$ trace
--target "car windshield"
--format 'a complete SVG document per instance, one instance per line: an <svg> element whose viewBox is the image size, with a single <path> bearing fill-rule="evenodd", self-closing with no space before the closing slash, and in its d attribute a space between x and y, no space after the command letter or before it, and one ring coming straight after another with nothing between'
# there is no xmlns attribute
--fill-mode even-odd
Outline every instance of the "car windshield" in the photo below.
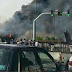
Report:
<svg viewBox="0 0 72 72"><path fill-rule="evenodd" d="M0 70L5 70L7 67L10 59L10 55L11 53L9 48L0 48Z"/></svg>
<svg viewBox="0 0 72 72"><path fill-rule="evenodd" d="M39 51L36 52L35 50L35 52L31 51L22 51L22 52L21 56L22 54L21 65L22 72L27 71L28 72L28 70L30 70L30 72L43 72L41 71L46 72L55 72L56 66L52 61L48 55L43 52ZM29 68L30 68L31 69L29 69Z"/></svg>

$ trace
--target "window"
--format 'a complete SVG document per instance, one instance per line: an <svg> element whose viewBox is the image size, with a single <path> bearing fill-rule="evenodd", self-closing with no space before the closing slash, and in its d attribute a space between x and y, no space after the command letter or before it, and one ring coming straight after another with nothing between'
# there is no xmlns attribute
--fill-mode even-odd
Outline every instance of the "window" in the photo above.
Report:
<svg viewBox="0 0 72 72"><path fill-rule="evenodd" d="M12 55L11 64L10 64L11 66L10 69L11 67L10 72L18 72L18 52L13 52Z"/></svg>
<svg viewBox="0 0 72 72"><path fill-rule="evenodd" d="M56 68L56 66L52 61L45 53L41 52L38 53L38 54L41 60L44 70L50 72L55 72Z"/></svg>
<svg viewBox="0 0 72 72"><path fill-rule="evenodd" d="M10 59L10 55L11 53L10 49L6 48L0 48L0 70L6 70L7 67Z"/></svg>
<svg viewBox="0 0 72 72"><path fill-rule="evenodd" d="M36 59L36 58L33 52L29 51L22 51L21 56L21 72L30 72L28 71L33 72L41 72L40 67L37 62Z"/></svg>
<svg viewBox="0 0 72 72"><path fill-rule="evenodd" d="M36 51L38 52L34 51L36 52L30 51L22 51L21 54L21 63L20 61L21 65L21 72L56 72L56 66L54 62L49 58L51 57L48 57L45 53L41 52Z"/></svg>

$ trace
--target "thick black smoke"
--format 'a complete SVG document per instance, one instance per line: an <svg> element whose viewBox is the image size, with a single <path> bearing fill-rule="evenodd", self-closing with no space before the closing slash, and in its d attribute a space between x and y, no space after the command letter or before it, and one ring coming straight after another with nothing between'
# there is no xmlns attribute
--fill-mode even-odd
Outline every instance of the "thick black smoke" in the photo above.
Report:
<svg viewBox="0 0 72 72"><path fill-rule="evenodd" d="M32 30L32 27L33 21L40 13L44 12L48 12L52 10L56 10L58 9L60 11L67 11L67 9L72 9L72 0L34 0L33 2L26 6L24 5L22 5L21 10L22 11L19 11L15 12L12 18L7 21L2 25L4 25L3 30L4 30L3 33L5 32L5 34L10 34L8 33L16 34L18 36L25 34L26 31L28 30ZM72 27L72 16L69 17L65 15L61 16L56 15L53 17L52 17L49 15L44 15L42 16L36 21L37 31L45 32L49 34L53 33L52 34L53 36L54 31L56 36L56 37L60 38L65 36L64 35L63 33L66 29L72 33L71 31Z"/></svg>

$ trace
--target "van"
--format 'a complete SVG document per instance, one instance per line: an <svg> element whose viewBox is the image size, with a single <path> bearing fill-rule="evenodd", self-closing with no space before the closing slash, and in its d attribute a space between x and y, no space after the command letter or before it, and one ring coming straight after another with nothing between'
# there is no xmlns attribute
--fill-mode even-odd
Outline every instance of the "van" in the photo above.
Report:
<svg viewBox="0 0 72 72"><path fill-rule="evenodd" d="M31 47L22 45L18 45L6 44L0 44L0 72L61 72L60 65L57 63L55 61L51 55L45 50L41 48L35 47Z"/></svg>

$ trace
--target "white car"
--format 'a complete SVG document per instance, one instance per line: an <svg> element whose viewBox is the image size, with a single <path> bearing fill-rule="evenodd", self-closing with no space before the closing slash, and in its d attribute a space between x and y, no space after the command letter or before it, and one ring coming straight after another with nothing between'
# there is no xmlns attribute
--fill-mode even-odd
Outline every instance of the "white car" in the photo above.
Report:
<svg viewBox="0 0 72 72"><path fill-rule="evenodd" d="M72 72L72 55L69 60L68 66L69 72Z"/></svg>

